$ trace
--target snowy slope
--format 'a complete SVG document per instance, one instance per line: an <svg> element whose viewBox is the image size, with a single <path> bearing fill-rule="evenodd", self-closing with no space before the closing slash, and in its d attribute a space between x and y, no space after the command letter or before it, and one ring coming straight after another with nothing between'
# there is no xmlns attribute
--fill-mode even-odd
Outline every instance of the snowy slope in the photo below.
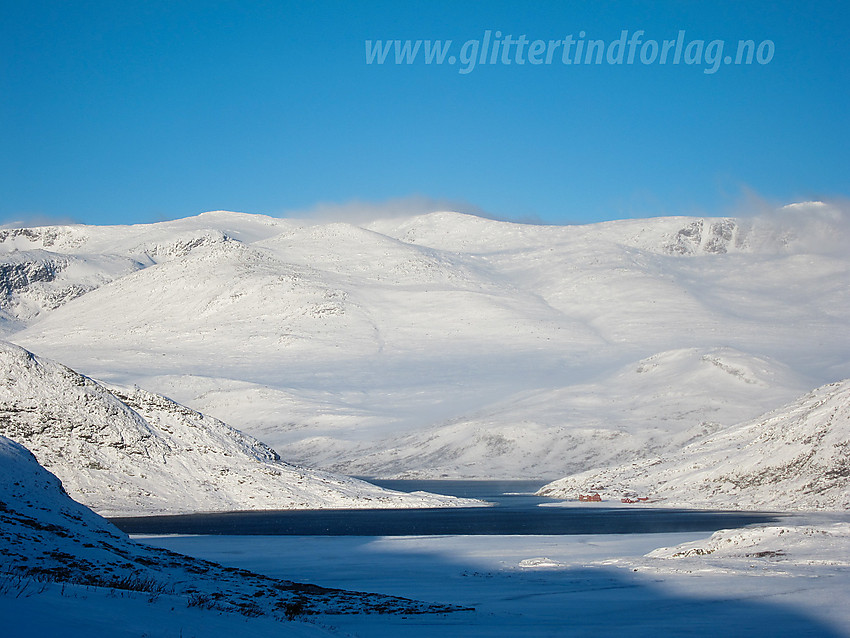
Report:
<svg viewBox="0 0 850 638"><path fill-rule="evenodd" d="M164 596L175 606L197 606L218 613L223 611L240 613L247 616L272 616L281 618L297 609L299 614L326 613L423 613L453 611L451 606L439 606L386 596L337 590L274 579L136 543L98 515L68 497L57 478L42 468L25 448L4 437L0 437L0 537L4 560L0 568L0 576L7 580L9 576L52 582L73 583L117 590L146 592L153 599Z"/></svg>
<svg viewBox="0 0 850 638"><path fill-rule="evenodd" d="M584 321L607 343L624 352L639 352L645 356L679 347L731 346L746 352L758 352L821 370L826 366L843 364L836 356L817 363L800 352L799 341L811 336L817 350L827 324L839 330L841 351L846 355L848 331L837 319L849 307L846 287L848 260L840 245L850 235L843 212L836 210L822 211L823 205L812 203L798 208L798 217L779 210L773 217L744 220L677 217L618 221L582 226L532 226L493 221L447 213L436 213L407 220L375 222L369 227L420 246L460 251L517 288L533 291L556 311Z"/></svg>
<svg viewBox="0 0 850 638"><path fill-rule="evenodd" d="M63 239L13 239L19 250L48 250L67 259L106 255L145 264L53 309L30 317L9 339L95 377L164 394L263 439L290 460L326 468L379 475L555 477L585 467L663 451L708 428L736 423L793 399L808 388L850 376L850 259L840 245L848 237L842 211L810 202L755 219L669 217L561 227L514 224L447 212L353 224L308 222L220 212L159 224L124 227L55 227L49 232ZM751 383L706 362L715 352L731 360L730 369L767 369L763 382ZM668 373L636 376L624 371L657 356Z"/></svg>
<svg viewBox="0 0 850 638"><path fill-rule="evenodd" d="M578 474L553 482L540 490L541 495L563 498L576 498L580 493L598 492L605 498L618 500L622 497L646 496L669 505L728 509L807 510L821 509L842 510L850 508L850 379L818 388L793 403L748 422L726 428L701 438L678 451L656 458Z"/></svg>
<svg viewBox="0 0 850 638"><path fill-rule="evenodd" d="M697 438L773 408L806 387L805 379L774 360L750 356L727 347L706 350L688 349L664 352L628 365L591 383L515 394L466 416L413 434L367 443L341 453L321 436L288 447L294 457L318 460L322 466L357 475L393 475L401 477L427 477L437 475L475 478L484 466L497 477L552 479L561 474L643 458L679 448Z"/></svg>
<svg viewBox="0 0 850 638"><path fill-rule="evenodd" d="M0 342L0 434L28 446L43 465L58 476L70 494L104 515L168 513L245 509L426 507L464 504L463 500L422 494L410 495L387 491L363 482L288 465L270 448L216 420L160 396L137 388L108 387L11 344Z"/></svg>
<svg viewBox="0 0 850 638"><path fill-rule="evenodd" d="M139 269L187 255L197 248L242 239L255 240L277 232L284 222L261 216L213 212L188 220L119 227L99 227L79 225L0 229L0 296L3 300L0 312L1 327L5 333L19 329L44 312L52 310L103 285Z"/></svg>
<svg viewBox="0 0 850 638"><path fill-rule="evenodd" d="M5 333L19 328L43 312L52 310L116 278L142 267L141 263L131 258L108 255L96 255L84 258L74 255L59 255L41 249L31 250L14 250L10 252L0 252L0 294L4 301L0 316L0 327Z"/></svg>

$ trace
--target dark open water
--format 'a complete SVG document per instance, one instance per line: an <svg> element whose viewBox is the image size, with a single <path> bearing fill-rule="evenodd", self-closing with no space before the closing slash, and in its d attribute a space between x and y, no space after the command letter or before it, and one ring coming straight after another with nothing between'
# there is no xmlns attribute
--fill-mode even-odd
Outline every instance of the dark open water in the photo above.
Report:
<svg viewBox="0 0 850 638"><path fill-rule="evenodd" d="M572 507L540 507L540 503L550 503L554 501L532 495L542 484L528 481L469 481L371 480L374 484L401 491L426 491L487 500L493 507L393 510L287 510L232 512L162 516L113 518L111 522L127 533L144 534L292 535L377 536L414 535L530 535L652 533L711 531L779 520L777 516L769 513L663 509L643 506L607 506L604 502Z"/></svg>

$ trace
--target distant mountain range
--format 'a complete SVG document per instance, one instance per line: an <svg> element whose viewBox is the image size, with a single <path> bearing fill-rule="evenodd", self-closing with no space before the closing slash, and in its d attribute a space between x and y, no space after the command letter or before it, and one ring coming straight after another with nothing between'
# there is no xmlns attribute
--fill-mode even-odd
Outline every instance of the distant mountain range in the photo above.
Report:
<svg viewBox="0 0 850 638"><path fill-rule="evenodd" d="M665 455L790 402L818 386L850 377L850 261L845 214L833 206L810 201L754 218L672 217L556 227L507 223L449 212L352 224L289 220L219 211L172 222L132 226L57 226L0 230L0 308L6 339L102 381L114 398L141 414L166 396L261 439L289 461L338 472L385 477L556 478L583 471Z"/></svg>

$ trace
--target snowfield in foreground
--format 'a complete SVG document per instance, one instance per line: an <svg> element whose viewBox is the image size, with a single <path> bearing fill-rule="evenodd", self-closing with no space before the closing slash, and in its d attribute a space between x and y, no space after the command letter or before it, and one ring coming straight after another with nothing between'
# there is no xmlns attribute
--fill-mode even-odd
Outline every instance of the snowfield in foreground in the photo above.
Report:
<svg viewBox="0 0 850 638"><path fill-rule="evenodd" d="M276 579L155 548L133 541L97 514L68 497L57 478L42 468L24 447L0 436L0 542L3 548L3 561L0 565L0 599L3 605L19 605L17 599L35 596L35 605L66 596L64 584L71 584L70 596L101 600L111 592L110 597L139 596L136 600L156 600L162 598L172 607L196 607L214 613L240 614L247 617L262 617L280 620L308 615L325 614L397 613L402 614L441 613L456 611L455 606L430 604L389 596L346 591ZM44 613L44 607L33 619L17 612L3 614L6 631L10 617L13 626L49 621L55 629L68 619ZM115 605L106 602L107 610ZM107 612L107 618L116 619Z"/></svg>
<svg viewBox="0 0 850 638"><path fill-rule="evenodd" d="M140 389L107 386L11 344L0 342L0 434L25 445L45 467L59 477L69 494L101 514L111 516L259 509L443 507L481 505L474 501L421 493L412 495L382 489L365 482L283 463L271 448L213 418L187 408L161 396Z"/></svg>
<svg viewBox="0 0 850 638"><path fill-rule="evenodd" d="M703 508L783 510L850 510L850 380L823 386L788 405L746 423L729 427L703 437L677 451L663 456L573 475L546 485L538 492L541 496L576 499L580 494L598 493L606 500L643 497L664 505Z"/></svg>

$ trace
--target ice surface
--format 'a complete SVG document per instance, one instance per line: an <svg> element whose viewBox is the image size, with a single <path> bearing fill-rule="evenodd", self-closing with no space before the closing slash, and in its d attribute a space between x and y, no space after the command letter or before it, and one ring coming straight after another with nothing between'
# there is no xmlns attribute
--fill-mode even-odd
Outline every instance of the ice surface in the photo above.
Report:
<svg viewBox="0 0 850 638"><path fill-rule="evenodd" d="M839 533L813 536L803 554L794 540L787 545L788 553L778 558L767 553L746 558L714 558L671 559L645 555L662 545L698 544L694 534L664 534L584 536L316 537L149 537L141 540L172 549L275 575L290 573L322 583L341 583L354 588L376 589L403 596L452 601L465 606L474 606L476 611L437 617L380 618L376 617L336 618L329 622L343 635L374 638L388 636L528 637L579 636L849 636L850 624L846 593L850 578L846 565L828 560L845 549L847 528ZM742 532L770 539L772 531ZM764 548L776 546L766 539ZM814 556L826 560L814 564Z"/></svg>

